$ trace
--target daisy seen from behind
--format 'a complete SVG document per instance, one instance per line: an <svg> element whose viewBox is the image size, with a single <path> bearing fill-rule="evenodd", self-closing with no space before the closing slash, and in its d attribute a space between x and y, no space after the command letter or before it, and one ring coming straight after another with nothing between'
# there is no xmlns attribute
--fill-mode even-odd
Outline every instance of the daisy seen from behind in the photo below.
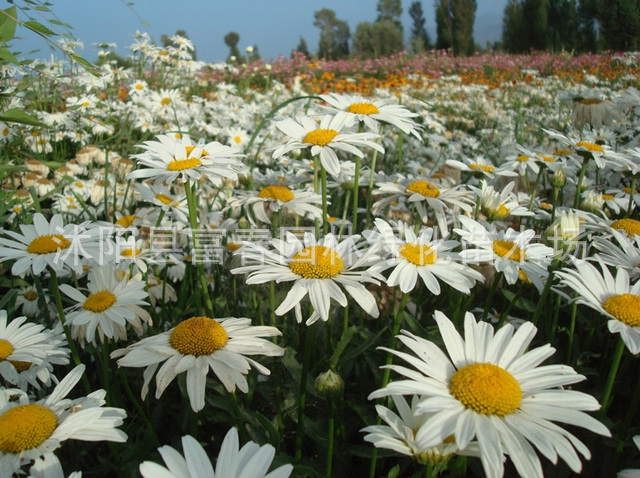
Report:
<svg viewBox="0 0 640 478"><path fill-rule="evenodd" d="M326 115L321 118L319 123L313 118L306 116L301 116L296 120L288 118L276 123L277 128L292 139L283 145L276 147L273 153L273 158L277 159L293 150L309 148L312 156L319 156L322 165L330 175L337 176L340 172L340 161L336 151L340 151L363 158L364 154L358 147L370 147L384 154L384 148L374 141L380 136L374 133L355 133L348 131L344 117Z"/></svg>
<svg viewBox="0 0 640 478"><path fill-rule="evenodd" d="M139 470L143 478L288 478L292 471L292 465L283 465L267 473L275 454L275 448L269 444L261 446L251 440L240 448L238 433L235 428L230 428L223 441L219 452L215 469L205 451L198 441L189 435L181 437L184 456L170 446L165 446L158 449L166 466L162 466L154 462L146 461L140 464Z"/></svg>
<svg viewBox="0 0 640 478"><path fill-rule="evenodd" d="M112 263L104 266L96 266L89 272L87 287L89 296L68 284L59 285L60 291L77 303L66 310L66 319L71 329L72 337L83 342L96 343L96 331L102 343L106 339L127 340L127 324L132 327L139 336L143 331L142 322L150 323L151 318L148 312L140 306L150 305L144 300L149 296L145 289L146 284L139 274L129 279L124 272L117 271Z"/></svg>
<svg viewBox="0 0 640 478"><path fill-rule="evenodd" d="M127 435L118 428L127 416L124 409L109 407L104 407L106 391L98 390L78 399L68 399L67 396L81 378L85 369L84 365L79 365L72 370L55 388L50 395L38 401L31 401L25 392L15 389L0 390L0 476L11 476L32 460L46 460L49 465L40 471L45 478L64 476L61 465L54 452L67 440L127 442Z"/></svg>
<svg viewBox="0 0 640 478"><path fill-rule="evenodd" d="M603 436L610 436L610 432L603 424L584 412L597 410L601 407L594 398L581 392L561 388L586 379L567 365L539 365L556 351L549 344L526 351L538 330L531 322L523 323L516 332L511 324L505 324L496 332L487 322L477 322L472 314L467 312L464 321L464 338L458 333L453 324L443 313L436 311L434 315L448 355L432 342L404 331L397 337L412 353L385 349L409 363L413 368L397 365L388 366L407 379L392 382L371 394L370 399L394 395L418 395L420 399L416 412L435 414L416 432L415 439L419 447L436 446L454 434L457 447L464 451L475 438L485 473L489 477L503 477L505 454L509 457L522 477L542 477L542 467L536 450L555 464L560 457L576 473L581 472L582 466L578 453L588 460L591 456L587 447L576 437L553 422L581 427Z"/></svg>
<svg viewBox="0 0 640 478"><path fill-rule="evenodd" d="M579 294L575 302L588 306L608 318L607 325L610 333L619 333L624 343L633 355L640 353L640 281L632 285L627 270L618 267L615 278L601 259L598 259L600 268L588 262L578 259L574 259L573 268L564 268L555 273L561 278L560 285L566 286Z"/></svg>
<svg viewBox="0 0 640 478"><path fill-rule="evenodd" d="M396 230L402 238L396 235L393 228L383 219L377 218L374 223L381 236L371 236L367 238L371 241L380 241L386 253L383 260L373 265L369 271L376 272L382 272L390 268L394 269L386 280L386 284L391 287L398 285L403 294L410 292L415 288L418 278L422 280L431 293L439 295L441 291L440 280L462 293L469 294L470 290L477 281L484 281L483 275L468 266L460 263L459 254L450 250L458 246L460 242L453 240L433 239L433 228L423 228L417 236L412 229L403 223L398 223Z"/></svg>
<svg viewBox="0 0 640 478"><path fill-rule="evenodd" d="M283 301L275 311L276 315L282 315L294 308L297 322L301 323L303 318L301 300L308 295L313 311L306 322L309 326L319 319L328 321L332 299L344 308L349 300L340 286L370 315L376 318L380 315L374 296L365 288L364 283L379 284L380 275L360 268L371 266L377 258L371 248L360 254L356 250L356 242L360 239L360 235L353 235L340 242L331 233L318 240L310 233L305 234L302 242L290 232L286 232L284 239L271 239L272 250L258 244L247 242L243 243L243 247L235 252L246 262L251 264L238 267L232 270L233 274L249 274L246 280L246 284L261 284L273 281L277 283L286 282L293 282L292 287Z"/></svg>
<svg viewBox="0 0 640 478"><path fill-rule="evenodd" d="M186 383L191 407L196 413L204 408L207 372L210 368L230 393L237 388L244 393L248 392L247 374L252 367L264 375L270 375L269 369L245 355L283 356L285 350L268 340L262 338L282 335L276 327L262 326L252 326L249 318L232 318L214 319L206 317L192 317L183 321L168 331L144 339L123 349L116 350L111 354L111 358L118 358L118 365L128 367L146 367L144 373L144 382L141 392L142 399L146 398L151 380L156 373L156 399L159 399L166 388L176 376L183 372L187 372Z"/></svg>

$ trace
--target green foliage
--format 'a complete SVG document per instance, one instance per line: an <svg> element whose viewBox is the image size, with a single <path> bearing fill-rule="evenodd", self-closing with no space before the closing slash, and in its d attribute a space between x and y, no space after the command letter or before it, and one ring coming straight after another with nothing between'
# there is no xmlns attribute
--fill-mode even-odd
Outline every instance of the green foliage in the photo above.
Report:
<svg viewBox="0 0 640 478"><path fill-rule="evenodd" d="M412 24L410 40L411 49L414 53L418 53L431 49L431 44L430 39L425 27L426 20L425 19L421 1L415 1L411 3L409 10L409 14L412 20Z"/></svg>
<svg viewBox="0 0 640 478"><path fill-rule="evenodd" d="M334 11L326 8L324 8L314 13L314 26L320 29L320 35L318 53L319 58L334 60L349 57L349 46L350 32L348 24L344 21L337 18Z"/></svg>
<svg viewBox="0 0 640 478"><path fill-rule="evenodd" d="M237 45L239 41L240 37L238 33L234 31L231 31L224 36L224 41L226 45L230 48L230 52L227 61L230 61L232 57L239 61L241 60L241 55L238 49Z"/></svg>
<svg viewBox="0 0 640 478"><path fill-rule="evenodd" d="M376 58L382 56L388 56L402 50L403 46L402 39L402 32L398 30L393 22L389 21L377 21L373 23L365 22L359 23L355 32L353 42L353 47L354 53L364 58Z"/></svg>
<svg viewBox="0 0 640 478"><path fill-rule="evenodd" d="M450 12L450 0L437 0L435 3L435 14L437 31L436 46L437 49L445 50L453 47L453 29L452 20Z"/></svg>
<svg viewBox="0 0 640 478"><path fill-rule="evenodd" d="M301 36L300 39L299 43L294 52L298 52L304 55L306 56L304 57L310 58L311 56L310 52L309 52L306 40Z"/></svg>
<svg viewBox="0 0 640 478"><path fill-rule="evenodd" d="M473 54L475 47L475 43L473 37L473 30L477 5L476 0L451 0L451 12L453 35L453 50L455 55L462 56L468 56Z"/></svg>
<svg viewBox="0 0 640 478"><path fill-rule="evenodd" d="M600 0L598 20L605 43L608 48L615 51L637 51L640 47L640 2L636 0Z"/></svg>

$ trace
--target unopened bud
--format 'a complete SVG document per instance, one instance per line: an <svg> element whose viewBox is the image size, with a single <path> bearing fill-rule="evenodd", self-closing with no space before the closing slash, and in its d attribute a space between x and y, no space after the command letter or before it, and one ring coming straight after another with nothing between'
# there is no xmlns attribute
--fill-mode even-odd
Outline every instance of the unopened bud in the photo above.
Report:
<svg viewBox="0 0 640 478"><path fill-rule="evenodd" d="M564 170L562 167L558 167L554 172L553 177L553 187L559 188L563 188L566 184L567 182L567 178Z"/></svg>
<svg viewBox="0 0 640 478"><path fill-rule="evenodd" d="M339 396L342 392L344 388L344 382L340 375L332 370L329 370L318 375L315 381L315 388L319 395L326 398L331 398Z"/></svg>

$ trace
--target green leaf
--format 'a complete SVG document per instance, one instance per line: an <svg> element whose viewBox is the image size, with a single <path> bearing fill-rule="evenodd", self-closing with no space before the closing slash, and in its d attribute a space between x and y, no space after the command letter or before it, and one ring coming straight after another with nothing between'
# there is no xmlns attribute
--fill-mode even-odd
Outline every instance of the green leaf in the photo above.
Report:
<svg viewBox="0 0 640 478"><path fill-rule="evenodd" d="M80 56L74 53L69 55L71 60L75 61L85 68L88 72L97 77L100 74L95 70L95 66L87 60Z"/></svg>
<svg viewBox="0 0 640 478"><path fill-rule="evenodd" d="M11 108L0 115L0 121L11 122L30 125L44 127L46 127L46 125L42 123L35 117L26 113L22 110L18 108Z"/></svg>
<svg viewBox="0 0 640 478"><path fill-rule="evenodd" d="M50 9L45 6L37 6L36 5L35 10L46 12L50 12Z"/></svg>
<svg viewBox="0 0 640 478"><path fill-rule="evenodd" d="M3 47L0 47L0 59L4 62L12 63L17 65L20 63L19 62L18 58L13 55L10 51Z"/></svg>
<svg viewBox="0 0 640 478"><path fill-rule="evenodd" d="M15 5L5 10L2 10L0 16L0 43L5 43L9 41L15 37L16 21L16 17L17 13Z"/></svg>
<svg viewBox="0 0 640 478"><path fill-rule="evenodd" d="M400 469L399 465L396 465L395 467L390 470L388 474L388 478L397 478L399 475Z"/></svg>
<svg viewBox="0 0 640 478"><path fill-rule="evenodd" d="M330 359L330 366L332 370L336 368L340 357L344 351L346 347L357 331L359 329L355 326L352 326L345 332L336 346L334 351Z"/></svg>
<svg viewBox="0 0 640 478"><path fill-rule="evenodd" d="M47 27L36 21L30 21L20 22L23 26L34 32L44 36L57 36L57 33L51 30Z"/></svg>

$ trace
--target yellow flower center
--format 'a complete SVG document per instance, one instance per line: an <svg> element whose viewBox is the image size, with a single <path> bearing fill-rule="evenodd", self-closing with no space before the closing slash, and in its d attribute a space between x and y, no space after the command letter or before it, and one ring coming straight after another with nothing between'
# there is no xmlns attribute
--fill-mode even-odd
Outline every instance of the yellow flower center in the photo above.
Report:
<svg viewBox="0 0 640 478"><path fill-rule="evenodd" d="M31 241L27 248L27 252L31 254L48 254L60 251L69 248L71 244L71 242L63 236L59 234L50 234L37 237Z"/></svg>
<svg viewBox="0 0 640 478"><path fill-rule="evenodd" d="M600 145L593 143L583 141L581 141L577 143L576 142L576 146L585 148L586 149L591 152L599 152L603 154L604 150L601 145Z"/></svg>
<svg viewBox="0 0 640 478"><path fill-rule="evenodd" d="M501 257L514 261L519 262L525 260L525 252L516 244L512 241L504 240L494 240L493 243L493 249L494 253Z"/></svg>
<svg viewBox="0 0 640 478"><path fill-rule="evenodd" d="M46 407L35 403L33 404L20 405L10 409L3 413L0 417L0 451L6 454L17 454L25 450L29 450L37 447L52 435L56 428L58 423L56 415Z"/></svg>
<svg viewBox="0 0 640 478"><path fill-rule="evenodd" d="M399 253L410 262L417 266L422 266L435 263L437 259L437 253L430 246L423 244L409 243L399 247Z"/></svg>
<svg viewBox="0 0 640 478"><path fill-rule="evenodd" d="M631 188L629 187L625 187L622 189L624 193L629 194L631 194ZM637 190L634 189L633 194L637 194Z"/></svg>
<svg viewBox="0 0 640 478"><path fill-rule="evenodd" d="M33 365L31 362L25 361L16 361L10 360L9 362L12 364L18 373L21 373L27 370Z"/></svg>
<svg viewBox="0 0 640 478"><path fill-rule="evenodd" d="M137 248L126 248L128 249L123 249L120 254L125 257L134 257L139 255L142 254L142 250Z"/></svg>
<svg viewBox="0 0 640 478"><path fill-rule="evenodd" d="M127 228L133 225L134 221L140 217L133 215L125 215L118 219L115 224L125 228Z"/></svg>
<svg viewBox="0 0 640 478"><path fill-rule="evenodd" d="M229 242L231 243L227 243L226 247L230 252L234 252L242 247L242 244L234 242Z"/></svg>
<svg viewBox="0 0 640 478"><path fill-rule="evenodd" d="M240 136L236 135L233 139L236 144L238 144L242 142L242 138Z"/></svg>
<svg viewBox="0 0 640 478"><path fill-rule="evenodd" d="M500 204L497 209L483 208L482 209L485 214L490 221L502 220L509 216L510 210L504 204Z"/></svg>
<svg viewBox="0 0 640 478"><path fill-rule="evenodd" d="M474 171L478 170L478 169L486 173L493 173L495 170L495 166L480 164L475 163L470 165L470 169Z"/></svg>
<svg viewBox="0 0 640 478"><path fill-rule="evenodd" d="M38 295L36 291L32 290L28 290L23 293L23 296L26 300L31 301L35 301L38 297Z"/></svg>
<svg viewBox="0 0 640 478"><path fill-rule="evenodd" d="M320 146L325 146L331 142L339 133L332 129L317 129L311 131L307 133L303 139L303 143L309 143Z"/></svg>
<svg viewBox="0 0 640 478"><path fill-rule="evenodd" d="M464 406L482 414L502 416L516 412L521 402L522 393L519 383L510 373L500 367L490 363L476 363L461 367L451 378L449 387L451 395L460 401Z"/></svg>
<svg viewBox="0 0 640 478"><path fill-rule="evenodd" d="M343 262L339 255L332 249L324 246L309 246L295 254L291 259L289 266L291 271L296 274L308 279L325 279L333 277L340 273L344 268Z"/></svg>
<svg viewBox="0 0 640 478"><path fill-rule="evenodd" d="M627 235L631 237L635 235L640 235L640 221L633 219L626 218L628 219L621 219L614 221L610 226L615 229L624 231Z"/></svg>
<svg viewBox="0 0 640 478"><path fill-rule="evenodd" d="M614 196L610 194L603 194L601 195L603 200L613 200L614 198Z"/></svg>
<svg viewBox="0 0 640 478"><path fill-rule="evenodd" d="M292 191L288 188L284 186L274 185L269 185L259 191L258 197L266 199L280 200L282 202L286 202L290 201L294 199L294 195Z"/></svg>
<svg viewBox="0 0 640 478"><path fill-rule="evenodd" d="M438 197L441 194L437 186L430 182L421 180L419 181L415 181L409 184L406 188L406 192L416 193L422 195L423 197L434 198Z"/></svg>
<svg viewBox="0 0 640 478"><path fill-rule="evenodd" d="M196 158L189 158L185 159L177 159L170 162L167 167L167 171L181 171L198 167L202 164L200 160Z"/></svg>
<svg viewBox="0 0 640 478"><path fill-rule="evenodd" d="M530 158L528 156L524 155L521 155L517 157L517 161L520 162L524 162L529 161Z"/></svg>
<svg viewBox="0 0 640 478"><path fill-rule="evenodd" d="M0 361L2 361L6 359L13 351L13 347L11 343L6 340L2 339L0 339Z"/></svg>
<svg viewBox="0 0 640 478"><path fill-rule="evenodd" d="M155 198L161 202L166 205L168 205L172 203L173 199L166 195L159 193L155 195Z"/></svg>
<svg viewBox="0 0 640 478"><path fill-rule="evenodd" d="M379 113L379 109L373 104L368 102L358 102L352 104L348 107L347 107L346 111L351 113L358 114L370 115Z"/></svg>
<svg viewBox="0 0 640 478"><path fill-rule="evenodd" d="M116 296L109 291L105 290L92 294L86 299L84 305L84 309L95 313L99 313L104 311L110 308L117 300Z"/></svg>
<svg viewBox="0 0 640 478"><path fill-rule="evenodd" d="M557 156L569 156L572 154L571 150L567 149L557 149L553 154Z"/></svg>
<svg viewBox="0 0 640 478"><path fill-rule="evenodd" d="M169 105L171 103L171 99L168 97L164 97L166 98L162 98L160 102L163 106Z"/></svg>
<svg viewBox="0 0 640 478"><path fill-rule="evenodd" d="M172 332L169 340L172 347L184 355L192 355L196 356L209 355L223 347L228 342L228 336L223 326L215 320L207 317L192 317L182 322L176 326Z"/></svg>
<svg viewBox="0 0 640 478"><path fill-rule="evenodd" d="M544 202L541 202L540 204L540 208L543 209L549 210L553 208L552 204Z"/></svg>
<svg viewBox="0 0 640 478"><path fill-rule="evenodd" d="M555 159L551 156L546 155L542 155L542 157L543 161L548 162L554 163L555 161Z"/></svg>
<svg viewBox="0 0 640 478"><path fill-rule="evenodd" d="M610 314L623 323L632 327L636 327L640 326L640 296L633 294L626 293L613 295L604 301L603 305L603 309Z"/></svg>
<svg viewBox="0 0 640 478"><path fill-rule="evenodd" d="M579 103L583 105L593 105L602 103L602 100L597 98L584 98L580 100Z"/></svg>

